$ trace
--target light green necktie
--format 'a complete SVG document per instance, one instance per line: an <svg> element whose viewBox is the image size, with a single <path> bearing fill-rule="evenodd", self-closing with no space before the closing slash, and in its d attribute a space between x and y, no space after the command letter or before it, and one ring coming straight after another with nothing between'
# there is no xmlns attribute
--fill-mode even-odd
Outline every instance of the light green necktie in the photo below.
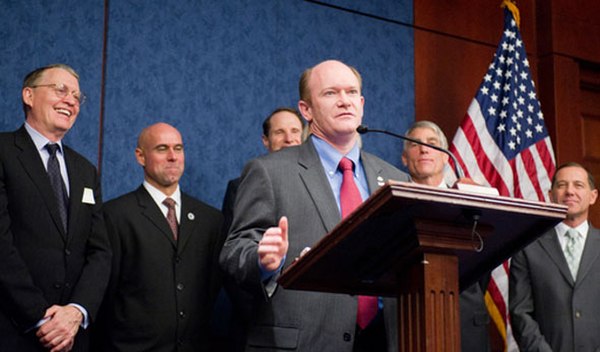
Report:
<svg viewBox="0 0 600 352"><path fill-rule="evenodd" d="M576 280L582 252L583 248L583 240L578 231L571 228L566 232L567 242L565 246L564 253L570 270L572 275L573 279Z"/></svg>

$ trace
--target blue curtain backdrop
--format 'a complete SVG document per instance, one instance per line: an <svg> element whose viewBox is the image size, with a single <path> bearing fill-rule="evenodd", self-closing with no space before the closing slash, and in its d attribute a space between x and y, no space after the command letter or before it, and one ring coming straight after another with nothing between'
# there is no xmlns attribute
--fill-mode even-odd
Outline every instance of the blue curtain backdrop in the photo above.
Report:
<svg viewBox="0 0 600 352"><path fill-rule="evenodd" d="M101 153L104 199L110 199L136 188L143 179L143 173L133 157L137 136L143 127L159 121L171 123L182 132L186 150L186 171L181 182L183 190L219 208L228 181L238 176L244 164L250 159L265 153L260 140L262 120L277 106L297 106L299 76L304 69L326 59L340 59L358 68L364 79L363 95L366 101L364 122L370 126L403 132L414 119L414 79L412 9L412 0L374 0L366 2L335 0L316 2L294 0L228 1L183 0L166 2L161 0L93 2L66 0L0 0L0 83L1 131L17 129L23 122L20 93L23 76L34 68L56 62L68 63L81 73L80 85L89 98L65 141L97 165ZM400 167L401 143L384 136L364 136L364 148ZM103 66L106 70L103 124L100 105ZM104 39L107 43L106 60L102 60ZM108 22L104 18L105 6L108 10Z"/></svg>

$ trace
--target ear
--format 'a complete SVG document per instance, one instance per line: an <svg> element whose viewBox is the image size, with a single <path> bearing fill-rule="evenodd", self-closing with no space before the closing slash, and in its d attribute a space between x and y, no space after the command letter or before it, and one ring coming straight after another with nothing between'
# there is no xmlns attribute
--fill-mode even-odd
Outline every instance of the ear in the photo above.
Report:
<svg viewBox="0 0 600 352"><path fill-rule="evenodd" d="M264 146L268 151L269 149L269 142L268 138L264 135L262 135L262 142Z"/></svg>
<svg viewBox="0 0 600 352"><path fill-rule="evenodd" d="M407 159L404 152L403 152L401 157L403 165L406 167L407 165Z"/></svg>
<svg viewBox="0 0 600 352"><path fill-rule="evenodd" d="M443 160L444 164L448 164L449 162L449 155L444 153L443 154Z"/></svg>
<svg viewBox="0 0 600 352"><path fill-rule="evenodd" d="M590 205L596 204L594 203L596 202L598 195L598 191L597 189L593 189L591 193L590 201Z"/></svg>
<svg viewBox="0 0 600 352"><path fill-rule="evenodd" d="M310 123L312 120L311 108L309 104L306 102L302 100L301 99L298 103L298 108L301 114L304 118L306 121Z"/></svg>
<svg viewBox="0 0 600 352"><path fill-rule="evenodd" d="M32 107L33 103L33 89L29 87L25 87L22 91L22 99L24 103L30 107Z"/></svg>
<svg viewBox="0 0 600 352"><path fill-rule="evenodd" d="M139 164L143 167L145 167L145 158L143 150L140 148L136 148L135 151L135 156L138 163Z"/></svg>

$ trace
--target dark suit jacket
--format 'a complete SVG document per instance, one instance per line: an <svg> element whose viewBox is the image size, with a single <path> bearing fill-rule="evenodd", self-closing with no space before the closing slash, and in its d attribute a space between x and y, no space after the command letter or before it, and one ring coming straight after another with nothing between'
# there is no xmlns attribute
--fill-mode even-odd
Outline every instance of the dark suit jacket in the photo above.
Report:
<svg viewBox="0 0 600 352"><path fill-rule="evenodd" d="M140 186L137 190L105 203L104 209L106 224L113 251L113 262L111 279L101 314L102 326L99 344L105 342L104 351L199 351L208 350L208 326L219 279L217 260L221 242L219 242L222 220L222 216L219 211L183 193L181 201L181 215L178 240L174 240L171 230L165 217L144 187Z"/></svg>
<svg viewBox="0 0 600 352"><path fill-rule="evenodd" d="M284 267L290 265L305 247L311 247L338 223L341 217L331 189L313 143L309 140L300 146L287 148L252 161L245 167L238 192L231 231L221 252L220 263L226 274L240 288L251 294L254 299L247 321L246 350L337 351L352 351L356 322L357 298L349 295L294 291L278 287L272 296L268 297L262 284L258 264L257 245L265 230L277 224L281 216L287 216L289 223L289 248ZM408 176L375 156L362 152L361 157L371 193L377 188L379 183L389 179L408 181ZM397 350L396 304L395 299L384 299L384 317L389 339L390 350Z"/></svg>
<svg viewBox="0 0 600 352"><path fill-rule="evenodd" d="M469 352L473 351L482 352L490 351L491 347L488 327L489 328L490 317L485 302L485 292L490 278L487 274L484 278L468 287L461 292L459 296L460 321L461 329L461 351L465 352Z"/></svg>
<svg viewBox="0 0 600 352"><path fill-rule="evenodd" d="M540 238L512 257L509 286L510 290L509 303L514 334L521 351L568 351L587 352L600 351L600 231L590 226L581 260L576 282L574 282L554 229L544 234Z"/></svg>
<svg viewBox="0 0 600 352"><path fill-rule="evenodd" d="M234 207L238 189L242 178L231 179L228 183L222 206L222 213L224 217L224 224L223 228L226 235L229 231L230 227L233 220L233 211Z"/></svg>
<svg viewBox="0 0 600 352"><path fill-rule="evenodd" d="M73 302L82 305L89 314L90 321L94 321L108 280L110 265L110 251L102 216L100 184L95 168L84 158L64 145L65 161L69 176L70 190L68 233L64 232L57 209L57 201L53 193L45 168L33 142L24 127L14 132L0 134L0 351L35 351L41 347L34 334L35 329L25 335L24 331L33 327L43 316L47 308L54 304L63 305ZM87 332L81 329L76 339L75 350L85 350ZM82 201L85 187L94 193L95 204L87 204Z"/></svg>

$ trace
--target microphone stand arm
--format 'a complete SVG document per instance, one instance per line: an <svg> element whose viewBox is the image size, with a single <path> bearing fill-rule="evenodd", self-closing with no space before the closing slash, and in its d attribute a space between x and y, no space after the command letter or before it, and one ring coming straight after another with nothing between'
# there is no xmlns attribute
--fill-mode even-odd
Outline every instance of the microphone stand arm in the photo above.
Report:
<svg viewBox="0 0 600 352"><path fill-rule="evenodd" d="M450 156L453 161L455 174L458 179L464 178L464 173L456 158L449 150L417 140L406 136L397 134L389 131L376 129L372 129L362 125L356 130L361 134L369 132L373 132L385 134L401 139L414 143L425 146L444 153Z"/></svg>

